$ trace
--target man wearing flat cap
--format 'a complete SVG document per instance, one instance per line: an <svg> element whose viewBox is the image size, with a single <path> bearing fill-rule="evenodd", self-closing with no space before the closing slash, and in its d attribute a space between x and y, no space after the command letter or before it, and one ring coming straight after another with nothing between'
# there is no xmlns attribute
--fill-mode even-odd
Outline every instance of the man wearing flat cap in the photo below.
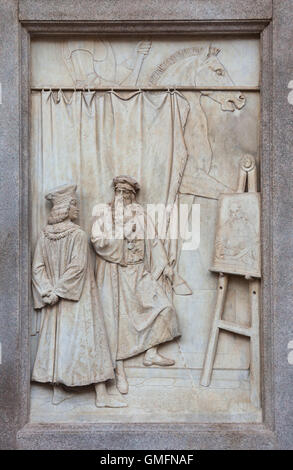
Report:
<svg viewBox="0 0 293 470"><path fill-rule="evenodd" d="M113 183L115 197L110 206L114 229L111 236L101 215L97 215L92 231L91 240L97 255L96 270L96 279L103 306L105 320L112 356L116 361L116 377L117 387L121 393L128 393L128 384L123 364L124 360L144 352L144 366L150 366L154 365L165 366L174 365L174 361L159 354L157 347L161 344L172 340L180 335L176 311L164 288L164 278L171 276L167 255L161 240L156 237L151 239L146 236L146 222L150 223L142 206L136 202L136 194L139 190L139 185L134 178L122 175L114 178ZM122 220L122 233L116 230L117 223Z"/></svg>

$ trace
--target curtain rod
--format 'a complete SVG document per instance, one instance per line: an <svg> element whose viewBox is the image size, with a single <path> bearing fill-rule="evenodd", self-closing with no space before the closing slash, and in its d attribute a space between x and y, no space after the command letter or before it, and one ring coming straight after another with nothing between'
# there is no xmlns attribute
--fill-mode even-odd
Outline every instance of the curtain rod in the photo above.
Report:
<svg viewBox="0 0 293 470"><path fill-rule="evenodd" d="M175 91L173 90L180 91L260 91L260 86L228 86L224 87L216 86L169 86L139 87L91 87L93 86L85 87L78 87L60 86L58 87L45 85L47 86L32 86L30 91L51 91L49 90L56 91L62 90L65 91Z"/></svg>

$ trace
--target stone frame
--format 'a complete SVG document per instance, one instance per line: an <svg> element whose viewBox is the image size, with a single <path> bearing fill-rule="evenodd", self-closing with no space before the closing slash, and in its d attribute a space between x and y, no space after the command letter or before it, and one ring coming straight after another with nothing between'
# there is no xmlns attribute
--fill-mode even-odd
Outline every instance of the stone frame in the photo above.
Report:
<svg viewBox="0 0 293 470"><path fill-rule="evenodd" d="M289 340L293 340L292 309L292 272L289 268L293 250L293 221L292 217L293 181L290 158L290 144L292 140L290 125L293 115L293 108L288 101L288 84L291 79L289 65L293 63L293 55L292 6L291 0L204 0L163 0L157 10L158 1L122 0L115 2L107 0L83 0L82 4L73 0L0 0L2 49L0 53L2 93L0 124L1 199L0 292L2 300L0 318L0 341L2 345L2 363L0 367L0 449L253 449L293 448L293 420L287 422L289 409L293 402L293 369L287 360ZM261 83L261 165L263 274L262 285L261 342L263 424L166 424L28 424L30 395L29 354L30 270L31 258L29 243L30 227L29 164L29 68L30 38L39 35L107 34L170 33L179 34L201 33L214 34L259 34L261 39L262 78Z"/></svg>

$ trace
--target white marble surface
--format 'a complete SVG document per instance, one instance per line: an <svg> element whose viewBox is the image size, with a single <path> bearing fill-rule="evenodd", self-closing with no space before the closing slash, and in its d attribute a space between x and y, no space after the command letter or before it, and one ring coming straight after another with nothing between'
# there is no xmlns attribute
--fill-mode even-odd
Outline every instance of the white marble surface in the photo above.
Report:
<svg viewBox="0 0 293 470"><path fill-rule="evenodd" d="M129 371L129 392L126 398L129 407L118 409L96 409L94 402L95 397L93 389L82 389L76 390L72 398L56 406L51 403L51 387L44 385L32 384L32 397L30 421L39 423L52 422L98 422L102 423L137 422L174 422L223 423L240 422L238 423L261 422L262 416L260 410L253 407L249 401L249 384L247 372L226 372L216 371L211 385L208 389L199 386L199 371L194 371L191 376L184 371L174 370L171 378L154 368L148 377L143 379L139 367ZM120 397L112 386L109 391L113 396Z"/></svg>
<svg viewBox="0 0 293 470"><path fill-rule="evenodd" d="M239 96L242 86L257 86L259 82L259 42L253 38L233 39L213 37L212 41L207 38L152 38L152 45L139 43L147 38L132 38L121 43L120 38L110 38L104 43L97 39L76 42L42 39L32 41L31 86L58 87L91 86L150 86L150 79L159 64L166 65L156 84L169 86L168 75L175 70L173 85L238 85L240 90L232 93L232 103L230 111L225 110L225 100L231 103L231 95L202 96L197 92L184 91L183 96L190 106L184 136L188 156L184 175L187 179L181 188L180 201L189 205L200 204L201 215L200 246L196 251L182 251L178 264L180 273L192 290L192 296L173 296L182 333L181 338L161 347L161 353L175 360L175 366L162 368L157 367L145 368L142 354L127 360L125 364L130 386L127 410L98 410L94 407L93 392L79 392L70 400L56 407L50 404L50 393L46 386L32 385L31 421L103 421L107 422L154 421L235 422L259 422L262 415L249 404L249 339L226 332L220 332L212 384L210 388L199 387L199 378L204 359L216 298L217 275L210 272L215 234L219 192L236 190L239 164L243 154L250 153L256 160L258 169L260 104L258 92L243 92L242 105ZM34 241L47 216L47 208L39 205L41 191L37 179L41 171L44 189L73 180L80 183L81 227L89 234L92 208L95 201L110 202L111 191L109 178L107 192L101 193L102 182L94 172L92 163L101 151L95 140L95 122L90 113L85 114L87 125L81 133L76 113L80 108L72 109L70 102L73 93L67 93L62 112L53 103L46 108L46 122L41 126L40 92L34 92L32 98L32 131L31 136L33 235ZM243 278L231 276L223 318L249 326L248 284ZM180 69L181 59L191 59L184 50L192 48L207 56L210 45L221 50L217 52L212 48L212 62L208 62L196 83L188 81ZM79 49L92 52L95 58L88 52L75 58L73 75L63 52ZM125 132L121 136L118 147L122 155L127 155L131 135ZM134 155L130 155L127 164L139 172ZM140 62L136 52L138 43L140 50L149 51ZM32 357L34 357L38 335L31 337ZM224 67L224 75L218 75L215 68L218 60ZM155 179L155 164L150 166L149 176ZM59 135L51 141L51 128ZM115 64L119 69L117 77L112 74ZM79 156L82 141L82 158ZM109 155L112 145L109 140Z"/></svg>
<svg viewBox="0 0 293 470"><path fill-rule="evenodd" d="M125 80L135 62L136 50L141 41L145 41L148 38L130 38L122 40L117 38L96 38L64 41L51 39L40 39L32 41L32 47L31 82L33 86L52 86L57 87L71 86L78 81L85 80L85 84L89 82L86 74L90 75L90 81L94 76L94 71L102 77L100 82L96 80L96 84L100 86L119 85L136 85L133 79ZM255 86L259 85L259 45L258 40L253 38L241 39L228 39L216 37L210 39L188 38L179 38L169 36L165 38L157 37L152 38L151 46L143 61L138 78L137 85L142 86L148 86L152 75L158 66L166 61L172 55L188 48L208 48L210 44L214 47L221 49L218 55L219 60L229 74L230 85ZM190 67L191 72L182 79L178 80L172 70L172 78L162 77L157 84L162 84L182 86L195 84L191 81L193 66L191 62ZM73 69L69 70L66 58L76 49L81 50L77 54ZM114 78L114 68L118 68L117 79ZM205 79L205 85L213 85L211 77L210 83ZM177 56L174 61L182 67Z"/></svg>

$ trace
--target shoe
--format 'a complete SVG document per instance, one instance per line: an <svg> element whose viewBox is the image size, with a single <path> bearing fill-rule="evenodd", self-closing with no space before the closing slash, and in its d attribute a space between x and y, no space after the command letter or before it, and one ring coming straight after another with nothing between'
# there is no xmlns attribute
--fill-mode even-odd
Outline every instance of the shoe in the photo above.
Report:
<svg viewBox="0 0 293 470"><path fill-rule="evenodd" d="M71 398L73 395L73 394L67 391L61 386L54 386L53 391L53 393L52 404L57 405L58 405L64 401Z"/></svg>
<svg viewBox="0 0 293 470"><path fill-rule="evenodd" d="M120 401L115 398L108 395L106 396L100 397L102 398L97 397L95 402L96 406L96 407L101 408L107 407L112 408L121 408L126 407L128 406L126 402Z"/></svg>
<svg viewBox="0 0 293 470"><path fill-rule="evenodd" d="M129 387L127 379L125 375L116 374L116 384L118 391L122 394L127 394L129 390Z"/></svg>
<svg viewBox="0 0 293 470"><path fill-rule="evenodd" d="M150 353L147 351L144 357L143 364L146 366L158 365L159 366L171 366L175 364L175 361L171 359L165 357L156 352L157 353Z"/></svg>
<svg viewBox="0 0 293 470"><path fill-rule="evenodd" d="M129 387L124 367L124 364L122 360L118 360L120 361L117 361L117 366L115 372L116 382L116 386L118 390L121 394L127 394L129 389Z"/></svg>

